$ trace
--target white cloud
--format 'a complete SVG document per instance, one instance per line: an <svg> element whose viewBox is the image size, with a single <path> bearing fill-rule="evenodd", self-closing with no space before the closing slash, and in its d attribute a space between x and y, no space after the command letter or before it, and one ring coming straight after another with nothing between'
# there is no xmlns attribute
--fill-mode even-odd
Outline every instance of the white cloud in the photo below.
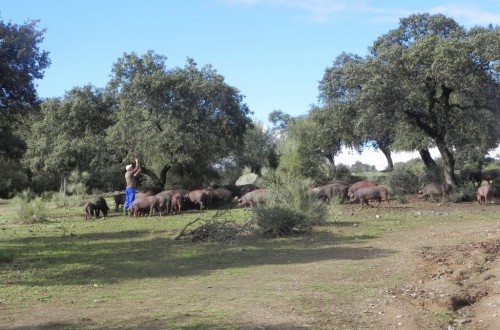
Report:
<svg viewBox="0 0 500 330"><path fill-rule="evenodd" d="M488 11L481 10L475 6L460 5L456 6L454 5L452 6L438 6L430 9L427 11L433 14L440 13L452 18L462 25L470 26L477 25L483 25L494 24L492 25L500 24L500 14L496 14Z"/></svg>
<svg viewBox="0 0 500 330"><path fill-rule="evenodd" d="M304 12L307 20L322 23L327 22L332 20L334 15L339 13L358 14L369 14L371 21L396 21L413 13L419 13L428 12L432 14L441 13L456 20L460 24L469 26L476 25L500 24L500 15L481 9L477 5L463 4L443 5L432 7L428 6L429 1L424 1L420 4L412 2L400 3L396 6L381 6L379 1L375 5L371 5L376 1L358 0L347 1L345 0L223 0L227 3L235 5L254 6L259 5L271 7L284 7L298 10Z"/></svg>

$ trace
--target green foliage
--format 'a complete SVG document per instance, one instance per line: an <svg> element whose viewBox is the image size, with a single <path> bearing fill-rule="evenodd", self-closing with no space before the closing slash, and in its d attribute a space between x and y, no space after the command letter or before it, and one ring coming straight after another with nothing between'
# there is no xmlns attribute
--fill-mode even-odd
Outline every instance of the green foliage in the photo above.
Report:
<svg viewBox="0 0 500 330"><path fill-rule="evenodd" d="M42 194L45 192L57 191L59 188L59 183L60 185L58 174L53 171L44 172L46 171L41 171L33 176L31 184L31 188L34 192L38 194Z"/></svg>
<svg viewBox="0 0 500 330"><path fill-rule="evenodd" d="M267 186L271 192L270 196L265 205L261 206L257 206L252 209L254 221L258 224L263 234L273 237L278 236L285 236L297 232L301 232L309 230L314 226L324 224L327 216L327 206L321 201L314 198L310 198L308 191L309 181L292 176L285 172L273 171L269 171L265 180Z"/></svg>
<svg viewBox="0 0 500 330"><path fill-rule="evenodd" d="M0 177L0 198L9 198L17 192L19 192L28 187L28 180L27 176L20 163L17 160L3 159L0 158L0 173L2 173Z"/></svg>
<svg viewBox="0 0 500 330"><path fill-rule="evenodd" d="M373 165L365 164L359 161L356 161L353 165L349 166L349 168L351 172L361 172L376 171L376 167Z"/></svg>
<svg viewBox="0 0 500 330"><path fill-rule="evenodd" d="M351 172L348 166L343 164L339 164L335 166L332 179L338 181L348 183L351 181Z"/></svg>
<svg viewBox="0 0 500 330"><path fill-rule="evenodd" d="M34 173L41 171L56 171L60 173L69 173L74 170L82 171L86 170L90 172L96 168L105 168L104 161L110 150L105 147L109 146L104 142L105 129L111 125L111 111L114 103L107 93L90 85L79 88L72 88L62 99L54 98L45 100L41 105L41 111L31 118L32 125L27 138L28 151L24 162L31 168Z"/></svg>
<svg viewBox="0 0 500 330"><path fill-rule="evenodd" d="M85 195L66 195L63 193L54 193L51 198L51 202L54 203L55 206L59 208L66 207L71 207L82 206L86 202L87 196Z"/></svg>
<svg viewBox="0 0 500 330"><path fill-rule="evenodd" d="M477 158L498 145L500 134L496 124L500 119L500 106L497 100L500 96L499 82L493 69L500 59L500 53L492 50L500 48L500 27L475 28L468 32L453 20L442 15L418 14L401 19L399 27L390 31L377 39L372 46L370 55L364 58L350 54L342 54L336 58L332 67L326 69L323 79L320 83L320 98L324 105L318 116L323 130L335 132L345 146L362 149L368 143L387 151L396 146L403 150L420 151L436 145L442 154L444 175L447 182L455 184L454 169L454 154L458 151L464 155L469 154Z"/></svg>
<svg viewBox="0 0 500 330"><path fill-rule="evenodd" d="M68 180L68 185L67 189L68 193L72 194L73 195L84 195L86 194L88 189L87 190L86 183L89 181L90 177L90 173L86 172L87 171L81 172L75 170L71 172L71 173Z"/></svg>
<svg viewBox="0 0 500 330"><path fill-rule="evenodd" d="M277 159L275 141L274 137L270 129L265 129L261 123L254 123L253 127L247 130L244 136L244 146L236 157L236 163L240 168L249 167L252 173L261 174L262 167L275 168L277 165Z"/></svg>
<svg viewBox="0 0 500 330"><path fill-rule="evenodd" d="M422 187L430 183L444 183L443 169L442 167L438 165L438 166L439 167L434 170L426 170L422 173L420 173L418 177L419 179L419 183L420 187Z"/></svg>
<svg viewBox="0 0 500 330"><path fill-rule="evenodd" d="M500 196L500 178L496 178L492 183L492 196L499 198Z"/></svg>
<svg viewBox="0 0 500 330"><path fill-rule="evenodd" d="M42 43L45 30L37 30L38 21L32 20L21 25L9 23L0 20L0 114L0 153L0 157L12 159L20 159L26 147L22 134L24 127L24 119L26 114L35 107L38 101L36 92L35 79L43 79L44 71L49 65L48 52L41 50L38 45Z"/></svg>
<svg viewBox="0 0 500 330"><path fill-rule="evenodd" d="M473 183L469 183L464 185L455 187L452 192L450 196L450 201L454 203L467 202L473 201L476 200L476 196L477 188Z"/></svg>
<svg viewBox="0 0 500 330"><path fill-rule="evenodd" d="M279 163L278 167L281 171L285 171L294 176L301 177L312 178L323 181L327 179L331 176L331 169L326 158L320 149L318 124L313 121L305 118L296 118L289 122L282 138L277 143L277 153L279 157Z"/></svg>
<svg viewBox="0 0 500 330"><path fill-rule="evenodd" d="M394 196L403 196L406 194L412 194L417 192L419 187L418 184L418 177L408 169L400 166L396 166L393 171L388 174L388 178L387 183L391 191Z"/></svg>
<svg viewBox="0 0 500 330"><path fill-rule="evenodd" d="M143 160L143 175L148 176L160 186L164 186L167 179L167 173L175 170L176 174L191 173L204 173L215 164L238 152L243 147L243 137L247 129L252 126L249 109L243 102L243 97L237 89L226 84L223 77L209 65L199 68L193 59L189 59L183 68L166 69L166 58L150 51L145 55L126 54L115 63L112 72L113 76L109 86L115 94L119 108L116 114L116 122L108 131L107 142L116 147L116 153L123 159L132 159L138 156ZM162 165L158 171L153 171L153 165Z"/></svg>
<svg viewBox="0 0 500 330"><path fill-rule="evenodd" d="M45 202L41 197L36 197L31 190L25 190L17 195L16 196L13 201L15 205L17 214L17 222L24 224L28 224L39 223L45 221L47 217Z"/></svg>

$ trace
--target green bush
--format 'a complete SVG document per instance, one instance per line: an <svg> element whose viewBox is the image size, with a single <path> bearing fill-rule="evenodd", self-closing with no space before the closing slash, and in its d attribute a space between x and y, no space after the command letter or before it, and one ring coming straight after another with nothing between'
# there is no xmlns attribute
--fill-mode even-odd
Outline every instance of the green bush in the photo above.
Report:
<svg viewBox="0 0 500 330"><path fill-rule="evenodd" d="M307 187L310 182L306 180L289 176L285 173L271 171L266 181L267 185L271 192L270 196L265 205L258 206L253 208L253 219L260 228L263 234L273 237L290 235L295 232L301 232L309 230L314 226L324 224L326 220L327 212L327 206L321 201L316 199L310 198Z"/></svg>
<svg viewBox="0 0 500 330"><path fill-rule="evenodd" d="M53 193L51 200L55 205L55 206L59 208L64 207L74 207L83 205L86 201L86 195L74 195L68 196L63 193L55 193L54 195Z"/></svg>
<svg viewBox="0 0 500 330"><path fill-rule="evenodd" d="M25 190L14 198L15 207L17 214L17 222L24 224L28 224L39 223L45 221L47 216L45 205L45 203L41 197L37 197L29 190Z"/></svg>
<svg viewBox="0 0 500 330"><path fill-rule="evenodd" d="M48 172L39 173L34 175L32 179L31 187L35 193L40 194L47 191L59 191L60 180L59 176L55 173Z"/></svg>
<svg viewBox="0 0 500 330"><path fill-rule="evenodd" d="M68 180L67 191L67 192L73 195L83 195L87 193L87 188L86 183L90 180L91 174L85 171L81 172L75 170L70 173L70 175Z"/></svg>
<svg viewBox="0 0 500 330"><path fill-rule="evenodd" d="M420 187L424 187L426 185L430 183L436 183L438 184L443 183L444 179L444 172L442 167L438 167L438 169L434 170L427 170L419 176L419 181Z"/></svg>
<svg viewBox="0 0 500 330"><path fill-rule="evenodd" d="M418 192L418 179L416 175L409 170L405 168L401 167L396 167L392 172L388 174L387 183L391 191L394 196L403 196L407 194L412 194Z"/></svg>
<svg viewBox="0 0 500 330"><path fill-rule="evenodd" d="M345 182L347 182L346 183L351 181L351 171L350 171L348 166L343 164L339 164L334 168L333 172L333 176L332 179L336 181Z"/></svg>
<svg viewBox="0 0 500 330"><path fill-rule="evenodd" d="M471 183L460 186L456 187L455 187L452 192L450 196L450 201L454 203L464 202L468 202L476 200L477 187L472 183Z"/></svg>
<svg viewBox="0 0 500 330"><path fill-rule="evenodd" d="M496 178L492 183L492 196L497 197L497 198L500 197L500 178Z"/></svg>
<svg viewBox="0 0 500 330"><path fill-rule="evenodd" d="M15 195L15 193L19 192L28 187L28 179L26 174L19 162L7 159L0 158L0 173L3 173L0 177L0 198L10 198Z"/></svg>

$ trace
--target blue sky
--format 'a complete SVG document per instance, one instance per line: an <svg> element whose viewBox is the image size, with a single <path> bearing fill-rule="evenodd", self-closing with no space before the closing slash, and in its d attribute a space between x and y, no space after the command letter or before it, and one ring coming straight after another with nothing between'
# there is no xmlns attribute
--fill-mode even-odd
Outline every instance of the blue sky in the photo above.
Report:
<svg viewBox="0 0 500 330"><path fill-rule="evenodd" d="M500 25L500 0L464 1L457 0L443 1L422 0L418 1L298 0L107 0L64 1L51 0L0 0L0 18L5 22L22 23L29 19L40 19L39 27L47 29L41 48L50 52L51 66L46 70L44 79L37 82L40 97L59 97L72 88L90 83L97 87L104 87L110 78L112 64L125 53L134 52L140 55L152 50L167 57L167 67L183 67L188 57L192 58L201 66L210 64L245 96L245 102L254 113L253 118L266 124L270 111L280 110L293 116L306 114L313 103L317 104L318 84L325 70L340 53L347 52L364 56L375 39L398 26L400 18L416 13L441 13L452 18L467 28L477 25Z"/></svg>

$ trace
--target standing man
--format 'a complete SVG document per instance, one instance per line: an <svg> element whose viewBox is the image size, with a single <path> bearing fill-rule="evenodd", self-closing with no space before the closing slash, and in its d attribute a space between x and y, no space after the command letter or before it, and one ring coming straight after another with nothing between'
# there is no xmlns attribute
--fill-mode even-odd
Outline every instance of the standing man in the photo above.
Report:
<svg viewBox="0 0 500 330"><path fill-rule="evenodd" d="M138 161L137 157L135 161L136 163L134 168L132 164L126 165L126 174L125 172L126 188L125 194L126 196L124 208L128 210L130 206L135 199L135 197L137 182L136 177L141 173L141 169L139 159Z"/></svg>

